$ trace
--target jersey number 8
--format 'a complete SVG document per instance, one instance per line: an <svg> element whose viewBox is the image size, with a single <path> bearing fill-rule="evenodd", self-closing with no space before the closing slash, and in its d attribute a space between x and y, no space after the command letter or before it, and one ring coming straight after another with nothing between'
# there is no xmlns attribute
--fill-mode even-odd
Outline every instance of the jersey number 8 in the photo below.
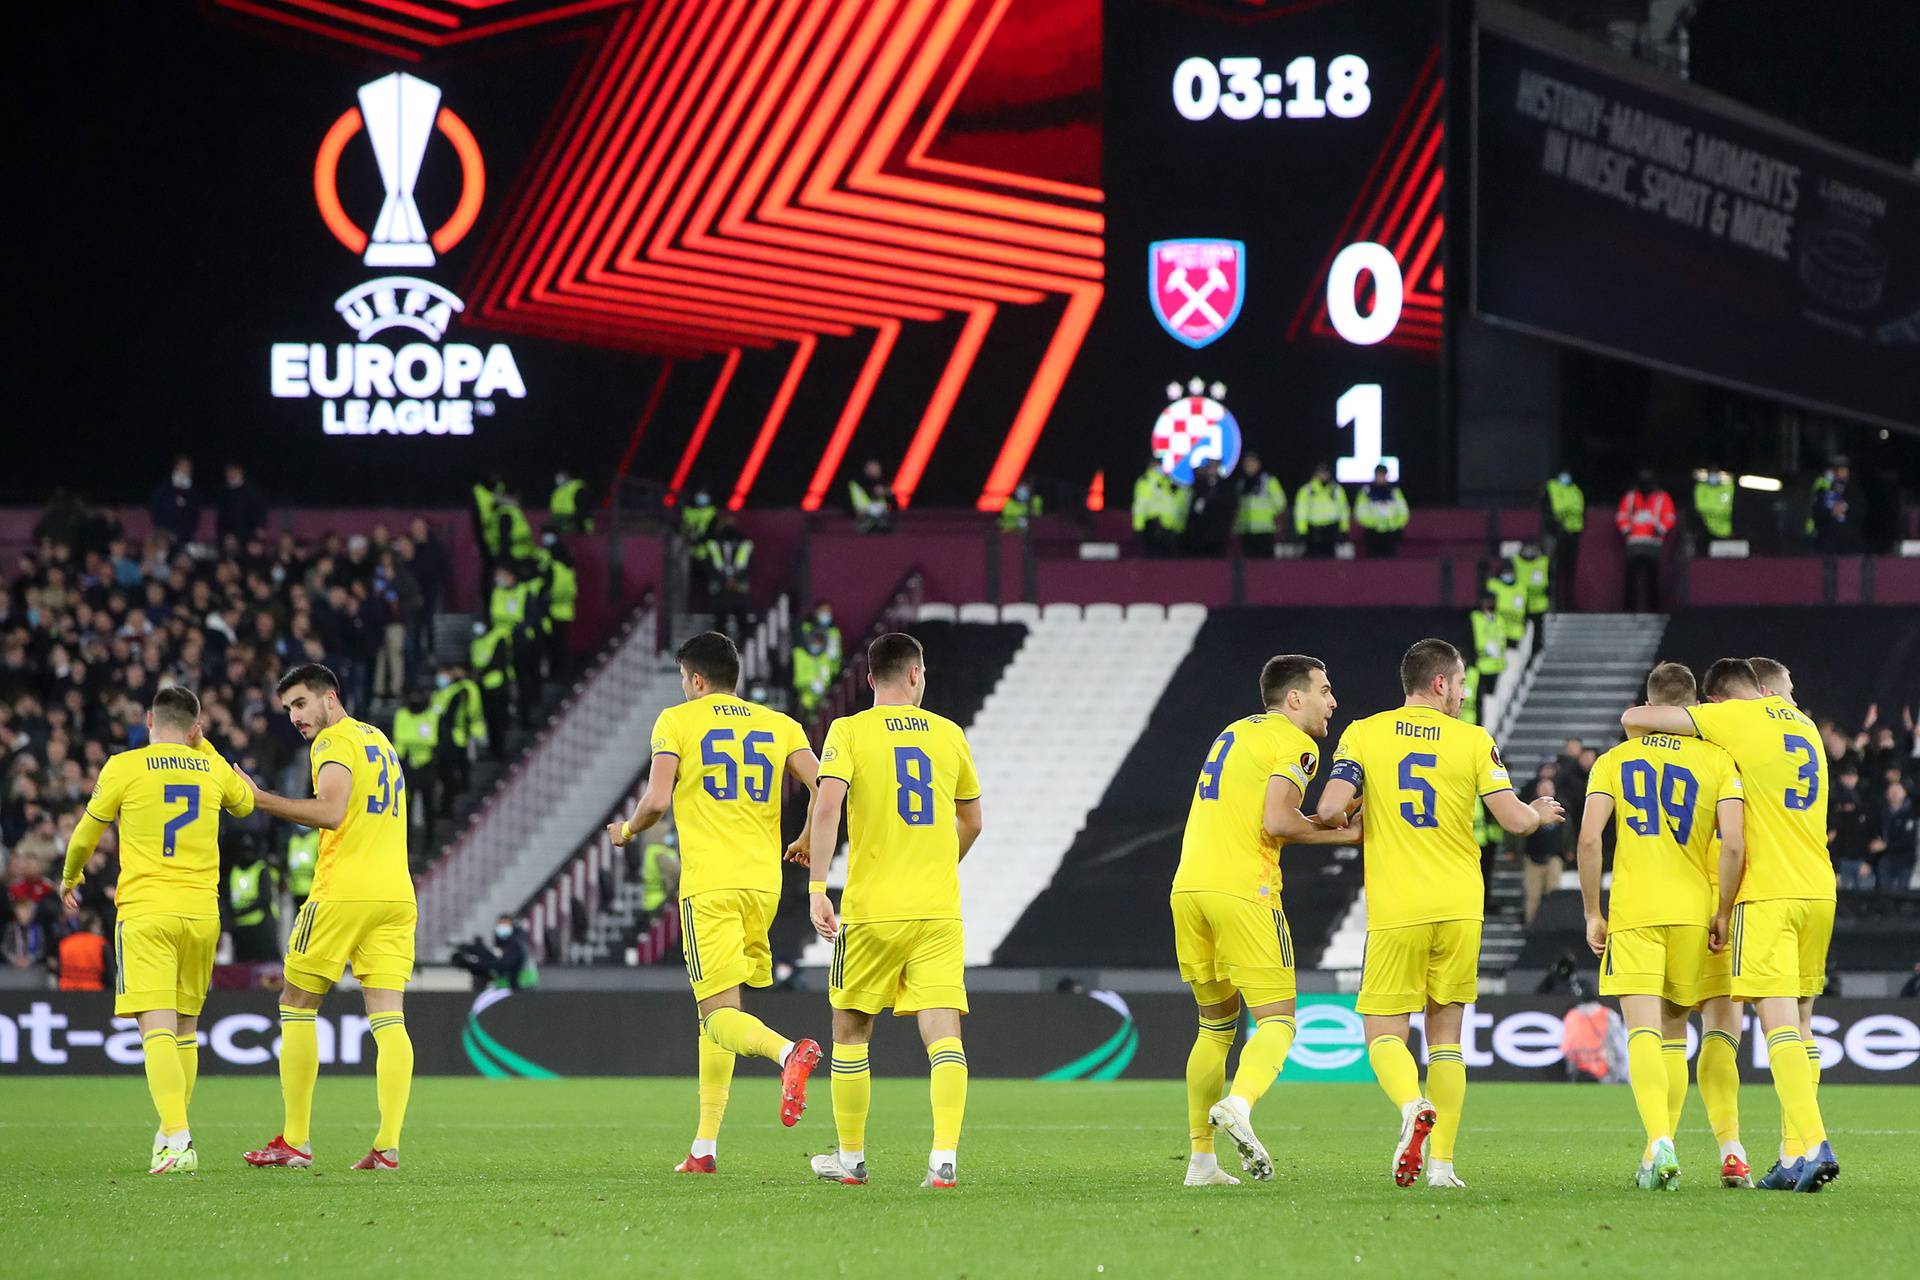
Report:
<svg viewBox="0 0 1920 1280"><path fill-rule="evenodd" d="M920 747L900 746L894 750L897 789L896 798L897 813L907 826L931 826L934 820L933 771L930 758Z"/></svg>

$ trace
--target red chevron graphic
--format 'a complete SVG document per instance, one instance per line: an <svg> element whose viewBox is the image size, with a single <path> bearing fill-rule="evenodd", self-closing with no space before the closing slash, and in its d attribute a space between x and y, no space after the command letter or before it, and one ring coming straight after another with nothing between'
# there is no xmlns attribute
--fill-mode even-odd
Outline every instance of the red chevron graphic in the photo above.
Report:
<svg viewBox="0 0 1920 1280"><path fill-rule="evenodd" d="M1444 86L1438 70L1439 48L1429 54L1360 192L1288 330L1288 341L1297 341L1303 331L1342 341L1328 319L1324 284L1335 254L1350 244L1366 240L1387 246L1401 267L1404 294L1401 320L1384 343L1435 353L1439 348L1442 321L1443 263L1440 254L1443 232L1441 197L1444 179L1441 157Z"/></svg>
<svg viewBox="0 0 1920 1280"><path fill-rule="evenodd" d="M787 346L783 375L727 501L735 509L746 501L820 343L869 335L866 353L805 488L804 507L821 505L905 324L964 319L893 482L903 502L916 490L1000 307L1061 302L1060 317L984 483L978 505L995 510L1020 477L1103 295L1104 221L1099 190L928 158L927 147L1012 0L650 0L620 15L561 111L549 144L527 172L468 289L470 320L499 329L665 354L729 353L675 475L683 484L744 354Z"/></svg>
<svg viewBox="0 0 1920 1280"><path fill-rule="evenodd" d="M538 27L593 18L630 0L211 0L215 9L408 62L419 63L426 55Z"/></svg>

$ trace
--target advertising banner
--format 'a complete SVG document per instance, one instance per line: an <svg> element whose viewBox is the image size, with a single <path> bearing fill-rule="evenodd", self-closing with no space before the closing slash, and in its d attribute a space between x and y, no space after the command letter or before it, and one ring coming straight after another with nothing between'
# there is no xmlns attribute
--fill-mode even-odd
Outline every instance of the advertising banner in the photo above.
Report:
<svg viewBox="0 0 1920 1280"><path fill-rule="evenodd" d="M408 999L407 1019L420 1074L521 1078L693 1075L696 1019L686 996L657 992L489 992L474 996L423 992ZM1184 994L985 994L974 995L965 1033L971 1069L978 1077L1056 1080L1181 1079L1195 1030L1194 1005ZM140 1038L131 1019L113 1017L110 995L0 992L0 1075L137 1073L141 1068ZM1911 1002L1838 999L1823 1002L1813 1024L1827 1082L1920 1083L1920 1007ZM1560 1049L1566 998L1511 996L1489 998L1469 1008L1461 1041L1468 1068L1478 1080L1551 1081L1567 1079ZM1299 1034L1280 1082L1369 1080L1364 1029L1350 996L1303 996L1298 1005ZM275 1073L278 1036L275 999L268 993L216 994L200 1020L204 1075ZM321 1063L330 1072L371 1073L375 1054L364 1011L355 998L331 999L318 1020ZM912 1019L882 1019L873 1042L873 1068L880 1075L922 1075L926 1060ZM750 1005L773 1025L827 1036L828 1008L823 994L786 992L754 996ZM1742 1071L1764 1071L1765 1042L1750 1020L1742 1039Z"/></svg>
<svg viewBox="0 0 1920 1280"><path fill-rule="evenodd" d="M1920 426L1920 181L1680 84L1554 52L1483 25L1476 34L1475 309L1488 319L1811 405L1896 425Z"/></svg>

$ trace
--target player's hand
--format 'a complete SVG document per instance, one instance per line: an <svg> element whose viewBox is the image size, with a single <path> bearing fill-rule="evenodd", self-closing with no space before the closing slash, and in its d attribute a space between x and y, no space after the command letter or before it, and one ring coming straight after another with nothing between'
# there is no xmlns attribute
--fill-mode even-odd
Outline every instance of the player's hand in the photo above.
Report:
<svg viewBox="0 0 1920 1280"><path fill-rule="evenodd" d="M1709 950L1717 955L1726 948L1728 928L1728 914L1718 911L1711 919L1709 925Z"/></svg>
<svg viewBox="0 0 1920 1280"><path fill-rule="evenodd" d="M81 883L77 880L72 886L63 886L61 896L62 903L66 911L70 914L79 912L80 906L80 900L78 892Z"/></svg>
<svg viewBox="0 0 1920 1280"><path fill-rule="evenodd" d="M626 820L620 820L607 823L606 830L609 838L614 848L623 848L629 843L631 838L626 832Z"/></svg>
<svg viewBox="0 0 1920 1280"><path fill-rule="evenodd" d="M827 894L821 892L810 894L809 914L811 922L817 933L822 939L831 942L836 938L840 928L840 924L833 905Z"/></svg>
<svg viewBox="0 0 1920 1280"><path fill-rule="evenodd" d="M785 861L798 864L806 864L810 859L810 832L803 831L787 848L783 856Z"/></svg>
<svg viewBox="0 0 1920 1280"><path fill-rule="evenodd" d="M1350 815L1343 830L1353 837L1349 843L1357 845L1363 843L1364 837L1364 820L1363 815L1356 811Z"/></svg>
<svg viewBox="0 0 1920 1280"><path fill-rule="evenodd" d="M1564 807L1553 797L1540 797L1529 803L1539 816L1541 828L1548 828L1564 822L1566 815Z"/></svg>
<svg viewBox="0 0 1920 1280"><path fill-rule="evenodd" d="M1603 956L1606 948L1608 936L1608 928L1606 918L1599 916L1588 916L1586 923L1586 940L1590 949L1597 958Z"/></svg>

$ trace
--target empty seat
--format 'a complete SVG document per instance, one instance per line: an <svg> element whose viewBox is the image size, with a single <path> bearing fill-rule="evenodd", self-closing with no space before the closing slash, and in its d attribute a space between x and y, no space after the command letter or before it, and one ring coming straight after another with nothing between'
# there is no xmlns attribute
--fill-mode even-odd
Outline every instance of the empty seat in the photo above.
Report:
<svg viewBox="0 0 1920 1280"><path fill-rule="evenodd" d="M1168 621L1180 621L1203 622L1207 615L1206 606L1198 603L1187 602L1168 605L1167 612Z"/></svg>
<svg viewBox="0 0 1920 1280"><path fill-rule="evenodd" d="M960 605L958 612L958 620L963 623L984 623L991 624L1000 620L998 607L990 603L979 602Z"/></svg>
<svg viewBox="0 0 1920 1280"><path fill-rule="evenodd" d="M1038 605L1030 602L1015 602L1002 605L1000 609L1000 621L1004 623L1019 623L1032 627L1040 621L1040 609Z"/></svg>
<svg viewBox="0 0 1920 1280"><path fill-rule="evenodd" d="M1123 611L1120 605L1112 603L1093 603L1085 606L1083 616L1087 622L1118 622L1123 616Z"/></svg>
<svg viewBox="0 0 1920 1280"><path fill-rule="evenodd" d="M956 606L950 603L934 602L922 602L916 610L916 619L921 622L936 621L952 622L957 618Z"/></svg>
<svg viewBox="0 0 1920 1280"><path fill-rule="evenodd" d="M1136 602L1126 606L1125 615L1128 621L1146 621L1157 622L1164 621L1167 615L1165 606L1156 602Z"/></svg>

